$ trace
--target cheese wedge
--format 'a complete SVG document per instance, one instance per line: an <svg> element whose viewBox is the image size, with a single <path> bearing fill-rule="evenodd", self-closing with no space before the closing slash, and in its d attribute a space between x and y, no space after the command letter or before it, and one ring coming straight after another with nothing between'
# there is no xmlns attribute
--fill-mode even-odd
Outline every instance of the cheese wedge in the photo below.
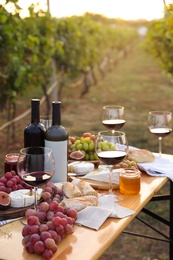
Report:
<svg viewBox="0 0 173 260"><path fill-rule="evenodd" d="M15 208L22 207L26 207L32 205L34 202L34 196L33 191L31 195L30 194L30 190L26 189L22 189L20 190L13 191L8 195L10 195L11 201L10 206ZM38 200L39 200L41 196L42 190L40 187L38 190L37 188L37 196Z"/></svg>

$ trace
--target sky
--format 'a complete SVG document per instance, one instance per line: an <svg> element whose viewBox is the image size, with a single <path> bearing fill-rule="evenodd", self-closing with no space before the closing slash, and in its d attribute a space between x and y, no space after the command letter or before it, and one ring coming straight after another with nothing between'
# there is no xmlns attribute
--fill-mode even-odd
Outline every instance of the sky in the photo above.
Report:
<svg viewBox="0 0 173 260"><path fill-rule="evenodd" d="M53 16L60 18L60 17L76 15L81 15L85 13L85 12L96 13L106 16L110 18L121 18L127 20L145 19L150 20L159 18L163 17L163 13L164 7L163 0L60 0L49 0L50 6L50 11ZM42 9L47 8L47 0L19 0L22 8L29 6L31 2L40 2ZM166 4L173 3L173 0L165 0ZM27 15L26 14L26 10L23 11L23 16ZM0 3L4 2L6 0L0 0Z"/></svg>

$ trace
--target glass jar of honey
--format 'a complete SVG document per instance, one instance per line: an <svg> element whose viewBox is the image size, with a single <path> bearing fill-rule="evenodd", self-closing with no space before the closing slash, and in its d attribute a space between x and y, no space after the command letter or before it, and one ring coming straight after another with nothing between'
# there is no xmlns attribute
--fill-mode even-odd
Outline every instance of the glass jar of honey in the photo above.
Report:
<svg viewBox="0 0 173 260"><path fill-rule="evenodd" d="M141 172L137 169L126 169L120 173L120 177L119 184L120 192L125 195L134 195L139 193L140 191L140 186Z"/></svg>

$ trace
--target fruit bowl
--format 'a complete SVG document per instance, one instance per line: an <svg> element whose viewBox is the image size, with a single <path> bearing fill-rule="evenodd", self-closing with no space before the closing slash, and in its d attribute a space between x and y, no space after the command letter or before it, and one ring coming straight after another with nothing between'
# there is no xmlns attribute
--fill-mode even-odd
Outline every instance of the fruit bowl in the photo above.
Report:
<svg viewBox="0 0 173 260"><path fill-rule="evenodd" d="M96 135L89 133L83 133L81 137L79 137L69 136L68 150L69 160L82 160L90 162L97 161L98 161L98 158L96 153L95 152L95 145Z"/></svg>

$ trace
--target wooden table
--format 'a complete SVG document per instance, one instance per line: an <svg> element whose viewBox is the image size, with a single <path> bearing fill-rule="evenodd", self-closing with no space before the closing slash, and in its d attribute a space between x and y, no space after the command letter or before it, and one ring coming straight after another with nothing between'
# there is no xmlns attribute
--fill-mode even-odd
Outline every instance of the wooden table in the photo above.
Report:
<svg viewBox="0 0 173 260"><path fill-rule="evenodd" d="M130 208L137 213L133 215L122 219L116 219L108 218L98 231L96 231L83 227L74 226L74 233L65 237L58 246L58 251L53 255L52 259L71 260L79 260L98 259L103 253L111 244L121 233L125 228L162 187L167 183L168 179L165 177L152 177L142 172L141 183L141 192L137 195L125 196L124 200L119 205ZM12 234L11 238L7 238L0 234L0 259L11 260L27 260L42 259L42 257L34 254L30 254L26 252L22 244L22 238L21 231L23 226L19 220L1 227L1 229ZM170 233L172 238L173 238L172 230ZM167 158L172 159L173 157L167 156ZM173 211L172 216L173 218Z"/></svg>

